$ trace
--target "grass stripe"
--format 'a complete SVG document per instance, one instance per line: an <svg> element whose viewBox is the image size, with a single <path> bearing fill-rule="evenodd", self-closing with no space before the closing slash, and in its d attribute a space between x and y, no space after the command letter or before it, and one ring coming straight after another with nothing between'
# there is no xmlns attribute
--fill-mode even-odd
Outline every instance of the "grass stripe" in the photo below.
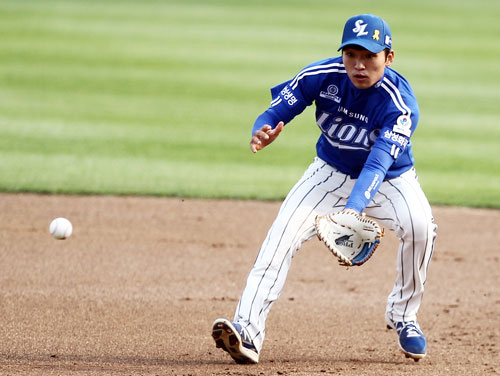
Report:
<svg viewBox="0 0 500 376"><path fill-rule="evenodd" d="M291 123L273 146L253 156L248 147L250 129L255 117L269 105L269 87L288 79L312 61L335 55L345 18L366 11L382 15L391 25L396 53L394 67L410 80L420 102L421 120L413 141L419 178L433 203L500 207L499 163L495 157L500 141L500 117L497 67L500 52L496 47L500 26L496 19L500 2L493 0L458 2L450 0L422 0L417 3L386 0L375 3L369 1L287 0L242 2L234 0L147 0L139 2L130 0L5 0L0 3L0 190L13 191L174 195L211 197L282 198L311 161L318 132L312 107Z"/></svg>

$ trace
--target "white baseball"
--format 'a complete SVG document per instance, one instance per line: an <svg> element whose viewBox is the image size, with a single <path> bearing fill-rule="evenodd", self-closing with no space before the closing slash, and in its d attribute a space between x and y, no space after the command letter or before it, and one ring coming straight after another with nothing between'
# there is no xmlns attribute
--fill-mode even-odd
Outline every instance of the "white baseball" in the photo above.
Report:
<svg viewBox="0 0 500 376"><path fill-rule="evenodd" d="M69 237L72 233L72 225L71 223L68 219L60 217L59 218L55 218L51 223L49 229L52 236L57 239L65 239Z"/></svg>

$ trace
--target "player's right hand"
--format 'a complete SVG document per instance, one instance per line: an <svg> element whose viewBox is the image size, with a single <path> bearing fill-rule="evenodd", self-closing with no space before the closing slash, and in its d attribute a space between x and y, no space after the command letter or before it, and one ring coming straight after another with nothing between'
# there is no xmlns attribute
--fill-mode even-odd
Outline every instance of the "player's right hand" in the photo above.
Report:
<svg viewBox="0 0 500 376"><path fill-rule="evenodd" d="M284 125L284 121L280 121L274 130L270 125L265 125L260 129L254 132L250 144L251 149L254 154L265 147L271 143L276 139L283 129Z"/></svg>

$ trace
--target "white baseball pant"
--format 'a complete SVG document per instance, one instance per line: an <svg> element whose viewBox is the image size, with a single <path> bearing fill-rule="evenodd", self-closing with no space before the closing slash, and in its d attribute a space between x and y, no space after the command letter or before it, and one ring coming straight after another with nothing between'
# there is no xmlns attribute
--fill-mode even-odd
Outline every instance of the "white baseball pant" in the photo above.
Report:
<svg viewBox="0 0 500 376"><path fill-rule="evenodd" d="M303 243L315 235L314 222L316 216L343 210L356 181L317 157L291 190L282 204L278 214L263 243L257 258L248 276L246 285L236 309L234 321L240 323L246 329L260 353L265 335L265 322L273 302L277 300L283 288L290 266L292 258ZM400 241L397 262L397 277L392 291L387 299L386 316L395 321L407 321L416 320L416 316L422 300L428 265L432 256L437 227L434 223L430 205L420 186L413 168L398 177L384 181L376 194L364 211L369 216L375 219L383 226L395 232Z"/></svg>

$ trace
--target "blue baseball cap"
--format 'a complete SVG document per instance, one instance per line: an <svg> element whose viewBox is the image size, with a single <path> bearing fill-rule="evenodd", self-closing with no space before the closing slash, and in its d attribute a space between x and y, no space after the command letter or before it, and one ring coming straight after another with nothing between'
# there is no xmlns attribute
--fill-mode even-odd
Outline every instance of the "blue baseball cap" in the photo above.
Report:
<svg viewBox="0 0 500 376"><path fill-rule="evenodd" d="M345 25L342 38L342 42L338 50L338 51L348 45L358 45L374 53L378 53L382 51L386 48L392 49L392 38L390 29L387 23L380 17L370 14L361 14L348 19Z"/></svg>

